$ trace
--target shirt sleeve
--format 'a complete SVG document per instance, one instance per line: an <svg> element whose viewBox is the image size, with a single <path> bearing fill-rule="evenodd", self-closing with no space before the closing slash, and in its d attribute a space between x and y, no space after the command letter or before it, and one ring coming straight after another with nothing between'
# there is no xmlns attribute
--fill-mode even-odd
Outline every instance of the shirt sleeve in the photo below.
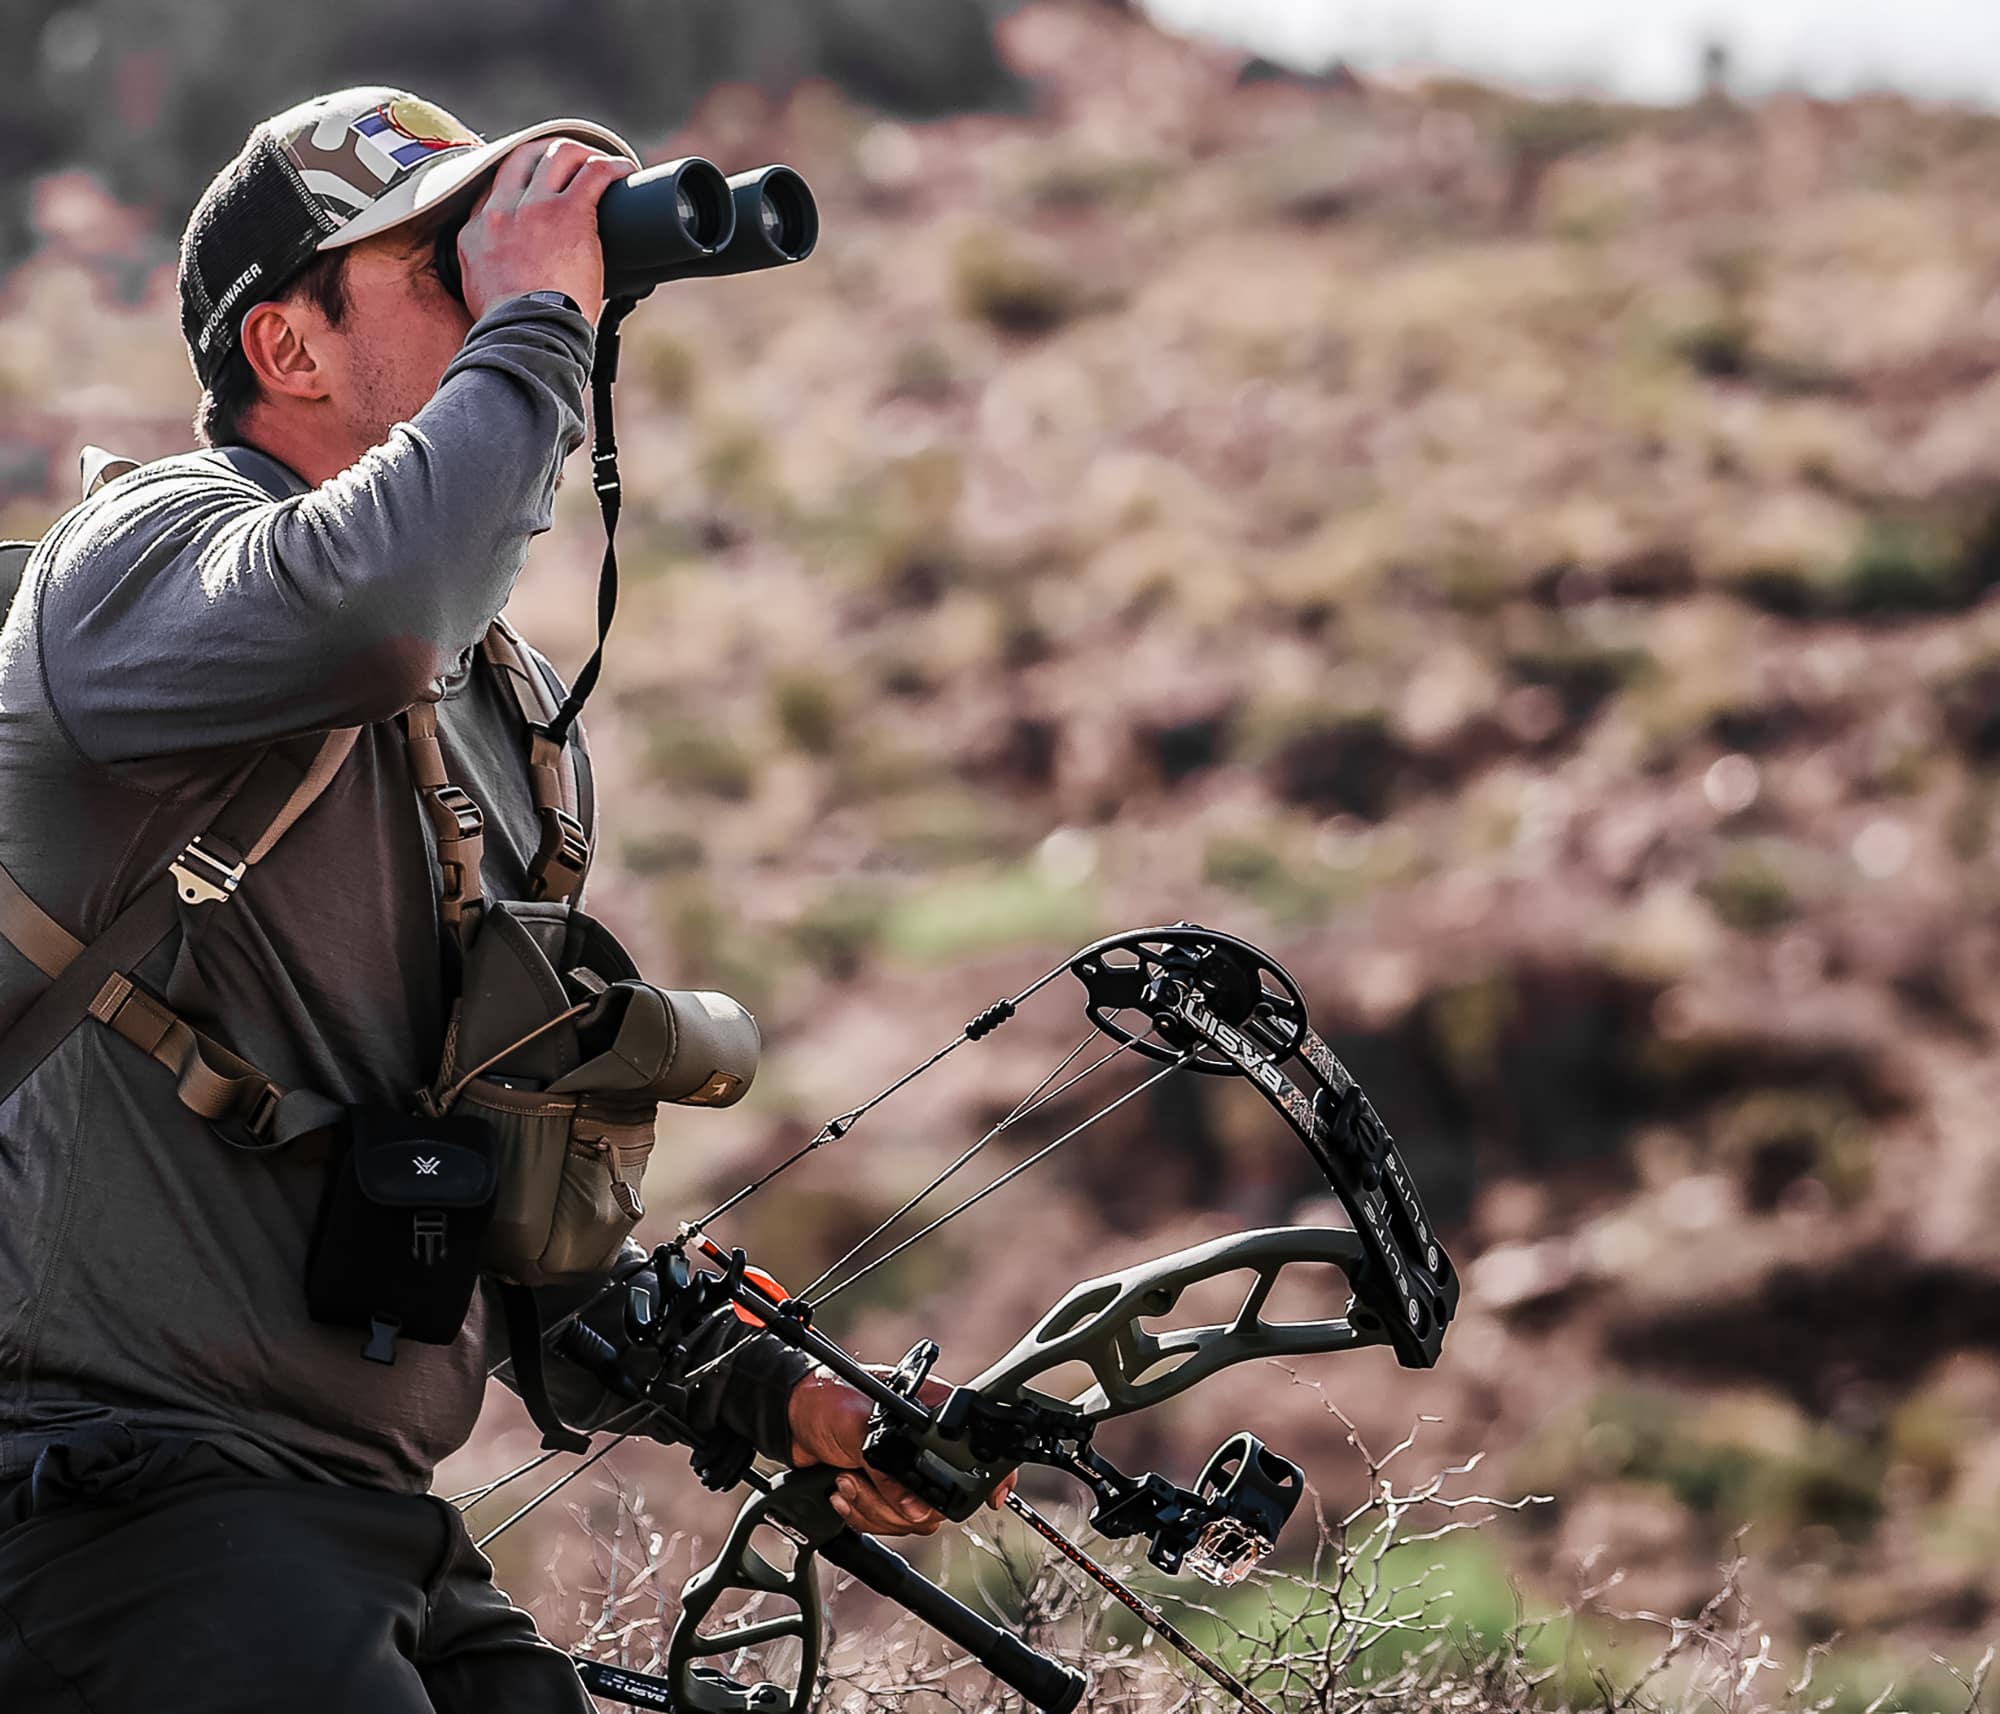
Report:
<svg viewBox="0 0 2000 1714"><path fill-rule="evenodd" d="M474 326L429 403L348 469L312 490L279 500L214 459L173 459L109 486L52 532L40 570L37 641L53 707L79 751L105 765L252 744L390 718L431 691L505 605L533 537L548 528L560 465L581 441L594 334L583 316L560 306L518 297L496 306Z"/></svg>

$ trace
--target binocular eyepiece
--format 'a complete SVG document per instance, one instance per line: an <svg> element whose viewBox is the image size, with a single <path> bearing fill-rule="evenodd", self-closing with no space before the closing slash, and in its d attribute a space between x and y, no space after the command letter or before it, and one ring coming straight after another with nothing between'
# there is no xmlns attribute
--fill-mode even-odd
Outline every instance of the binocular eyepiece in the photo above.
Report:
<svg viewBox="0 0 2000 1714"><path fill-rule="evenodd" d="M659 284L678 279L741 274L801 261L811 254L820 232L816 201L804 178L790 167L775 164L727 177L704 157L686 157L636 172L608 188L597 206L607 299L643 297ZM453 222L438 235L436 261L438 276L456 296L464 297L456 245L462 222Z"/></svg>

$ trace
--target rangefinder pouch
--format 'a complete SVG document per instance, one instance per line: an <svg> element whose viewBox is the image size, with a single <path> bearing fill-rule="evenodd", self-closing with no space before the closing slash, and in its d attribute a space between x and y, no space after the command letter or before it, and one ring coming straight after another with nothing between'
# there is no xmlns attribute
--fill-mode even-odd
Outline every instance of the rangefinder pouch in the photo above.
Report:
<svg viewBox="0 0 2000 1714"><path fill-rule="evenodd" d="M643 1213L640 1190L660 1102L720 1108L740 1098L754 1078L761 1042L755 1019L738 1001L720 993L665 990L644 981L621 944L601 923L559 902L489 902L464 965L462 988L437 1078L418 1103L427 1115L478 1118L495 1134L499 1181L482 1253L482 1267L528 1287L603 1272Z"/></svg>
<svg viewBox="0 0 2000 1714"><path fill-rule="evenodd" d="M309 1311L317 1322L368 1329L364 1357L392 1364L397 1337L445 1345L457 1339L475 1290L497 1186L496 1142L487 1127L469 1118L415 1117L380 1108L353 1106L346 1110L342 1146L332 1161L309 1247L305 1282Z"/></svg>

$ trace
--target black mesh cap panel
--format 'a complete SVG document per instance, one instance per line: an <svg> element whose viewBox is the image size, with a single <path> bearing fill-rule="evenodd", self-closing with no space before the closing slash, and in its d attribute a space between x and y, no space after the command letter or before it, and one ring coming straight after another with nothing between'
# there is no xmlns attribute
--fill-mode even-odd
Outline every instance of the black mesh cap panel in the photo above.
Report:
<svg viewBox="0 0 2000 1714"><path fill-rule="evenodd" d="M237 156L208 186L191 216L182 241L179 276L183 326L196 374L206 388L237 343L242 314L250 307L273 296L312 259L321 241L340 224L311 196L279 144L260 127Z"/></svg>

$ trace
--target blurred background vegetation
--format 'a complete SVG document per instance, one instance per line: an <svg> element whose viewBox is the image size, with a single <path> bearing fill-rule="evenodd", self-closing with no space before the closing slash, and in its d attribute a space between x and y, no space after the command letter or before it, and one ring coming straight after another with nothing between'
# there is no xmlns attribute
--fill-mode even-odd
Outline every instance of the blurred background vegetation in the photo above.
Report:
<svg viewBox="0 0 2000 1714"><path fill-rule="evenodd" d="M1286 961L1405 1146L1469 1282L1443 1365L1419 1377L1370 1352L1318 1377L1383 1444L1428 1412L1443 1456L1485 1451L1488 1491L1552 1494L1451 1559L1468 1630L1620 1566L1634 1607L1693 1613L1744 1529L1745 1587L1787 1668L1832 1638L1854 1707L1896 1677L1913 1706L2000 1626L2000 1149L2000 913L2000 219L2000 119L1895 97L1707 96L1674 109L1526 97L1446 79L1290 74L1085 0L618 0L279 9L215 0L0 6L21 75L0 123L0 534L35 534L66 503L83 441L151 457L185 446L193 396L172 303L172 243L198 186L264 113L351 79L413 85L489 132L566 110L618 122L648 153L798 165L822 198L822 249L791 274L672 287L630 323L621 399L627 593L592 722L606 804L594 902L663 978L739 992L765 1023L767 1067L742 1109L673 1120L647 1188L660 1227L742 1182L1085 939L1144 921L1192 918L1257 939ZM840 1330L885 1358L932 1331L962 1373L993 1357L1065 1281L1239 1225L1330 1216L1309 1166L1245 1089L1202 1086L1124 1109L1057 1163L843 1300ZM1081 1025L1057 1006L1025 1016L763 1200L729 1235L803 1281L1029 1088ZM571 481L512 612L568 668L588 653L597 525L585 484ZM1185 1478L1240 1413L1213 1389L1128 1429L1129 1451ZM1344 1501L1337 1427L1278 1376L1247 1417ZM503 1573L563 1631L562 1519L507 1538ZM679 1529L719 1516L667 1452L619 1453ZM446 1488L533 1442L500 1404Z"/></svg>

